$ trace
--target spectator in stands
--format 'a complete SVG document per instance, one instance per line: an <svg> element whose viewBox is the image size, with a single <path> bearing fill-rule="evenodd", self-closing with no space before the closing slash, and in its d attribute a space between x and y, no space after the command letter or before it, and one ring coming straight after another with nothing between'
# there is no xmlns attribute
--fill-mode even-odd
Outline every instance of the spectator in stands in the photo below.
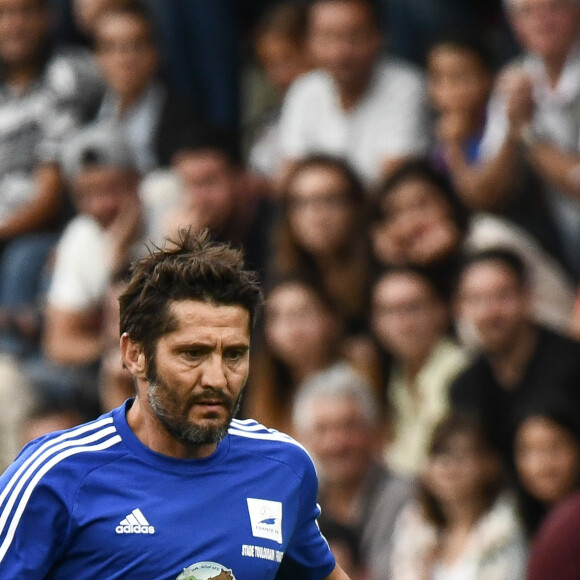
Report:
<svg viewBox="0 0 580 580"><path fill-rule="evenodd" d="M434 154L436 161L449 170L457 192L466 206L472 209L481 209L482 200L476 199L473 204L470 166L478 162L480 145L485 125L487 105L491 93L494 77L490 54L483 42L466 33L440 37L429 49L427 56L427 81L430 105L437 117L435 129L436 139Z"/></svg>
<svg viewBox="0 0 580 580"><path fill-rule="evenodd" d="M435 149L432 153L435 164L447 170L459 197L471 211L489 211L499 213L522 228L535 239L535 243L559 260L561 269L565 265L562 261L561 248L556 239L554 224L546 217L548 213L540 184L527 165L522 163L514 170L519 176L499 202L495 195L495 186L490 190L489 177L482 168L481 146L487 117L487 108L495 74L490 53L484 40L472 30L443 36L433 44L428 53L428 83L431 106L437 116Z"/></svg>
<svg viewBox="0 0 580 580"><path fill-rule="evenodd" d="M576 293L574 285L559 265L523 230L510 221L485 213L471 214L461 202L447 176L425 160L407 162L383 184L378 191L371 228L372 244L375 258L383 266L415 264L427 269L441 286L451 292L454 288L454 274L459 256L464 251L475 251L498 246L509 248L521 256L529 270L534 319L565 333L569 331Z"/></svg>
<svg viewBox="0 0 580 580"><path fill-rule="evenodd" d="M575 406L562 397L553 396L547 393L543 398L530 404L522 411L517 423L515 434L515 464L519 482L521 512L529 535L533 536L550 510L569 496L580 487L580 425Z"/></svg>
<svg viewBox="0 0 580 580"><path fill-rule="evenodd" d="M49 362L47 371L40 370L42 380L51 380L53 374L56 389L61 388L65 397L72 382L83 377L90 385L86 392L87 397L96 397L96 373L103 350L102 329L102 310L108 285L115 272L124 269L129 261L145 251L142 243L143 229L140 200L137 193L138 173L131 151L120 132L110 125L94 125L84 129L66 143L62 155L62 166L70 183L78 214L68 225L57 246L55 262L47 295L46 322L43 340L45 354ZM63 384L58 381L58 374L62 374ZM52 365L57 367L51 372Z"/></svg>
<svg viewBox="0 0 580 580"><path fill-rule="evenodd" d="M306 8L304 4L293 0L286 0L273 4L262 16L257 24L253 37L253 45L256 63L259 67L253 76L249 75L248 87L243 100L243 115L245 119L245 140L249 151L248 164L251 170L264 177L271 179L275 178L281 170L281 157L279 129L281 107L284 96L294 80L310 68L310 61L306 47Z"/></svg>
<svg viewBox="0 0 580 580"><path fill-rule="evenodd" d="M197 230L206 227L219 239L244 248L248 266L262 272L268 256L270 243L269 237L272 207L269 201L256 193L253 189L247 173L241 164L237 145L228 133L208 128L198 135L185 135L172 160L172 168L179 181L176 205L162 215L161 231L166 236L175 233L180 227L191 227Z"/></svg>
<svg viewBox="0 0 580 580"><path fill-rule="evenodd" d="M381 40L371 1L367 0L316 0L310 5L308 39L314 65L319 69L301 76L289 89L282 110L280 133L283 156L288 164L309 154L321 152L341 156L348 160L366 183L373 183L391 172L403 159L426 152L429 142L429 132L424 101L424 86L422 76L410 66L380 57Z"/></svg>
<svg viewBox="0 0 580 580"><path fill-rule="evenodd" d="M407 267L388 270L378 278L373 288L372 311L372 323L377 341L393 358L386 390L392 433L386 449L387 464L395 471L409 475L418 475L424 464L433 428L443 417L449 409L449 389L452 382L467 363L467 355L450 337L450 319L447 301L426 274L418 268Z"/></svg>
<svg viewBox="0 0 580 580"><path fill-rule="evenodd" d="M327 368L341 360L349 360L351 364L362 371L369 380L375 379L378 373L366 357L360 355L360 349L344 338L344 327L334 307L316 281L295 272L272 282L267 292L264 313L263 341L258 342L254 368L249 380L249 387L244 400L244 413L271 427L287 432L292 432L291 411L294 397L300 383L317 372Z"/></svg>
<svg viewBox="0 0 580 580"><path fill-rule="evenodd" d="M525 535L518 517L514 499L505 491L501 463L498 456L473 416L450 415L435 430L416 501L404 508L396 522L394 533L391 580L421 580L425 578L473 580L524 580L527 552Z"/></svg>
<svg viewBox="0 0 580 580"><path fill-rule="evenodd" d="M513 467L513 446L517 413L534 399L547 394L567 400L576 413L580 410L580 390L580 345L576 342L536 324L530 319L530 292L525 266L517 256L509 251L490 249L467 257L459 273L457 295L458 316L471 325L477 337L481 352L468 368L459 375L451 389L452 404L456 408L468 409L479 416L502 455L508 467Z"/></svg>
<svg viewBox="0 0 580 580"><path fill-rule="evenodd" d="M580 255L577 250L580 239L580 181L578 168L580 163L580 143L578 125L580 106L580 8L576 0L505 0L504 4L513 29L525 54L509 66L498 80L496 95L490 105L487 126L482 145L483 156L486 161L481 168L489 184L482 191L482 195L491 196L500 203L505 197L506 192L519 177L516 164L522 153L546 185L546 199L549 209L545 219L554 219L566 258L575 277L580 277Z"/></svg>
<svg viewBox="0 0 580 580"><path fill-rule="evenodd" d="M298 438L312 454L320 476L319 500L325 517L351 528L359 538L362 560L368 570L369 580L378 580L387 578L389 548L395 520L402 507L411 495L413 487L410 481L392 474L380 461L381 416L379 403L365 378L343 362L313 375L302 384L296 396L293 413L293 421Z"/></svg>
<svg viewBox="0 0 580 580"><path fill-rule="evenodd" d="M62 180L56 163L59 142L79 124L101 92L101 85L92 59L85 53L53 50L49 42L50 15L48 0L0 0L0 92L2 96L0 103L0 227L0 330L4 337L2 349L26 356L37 347L37 343L28 344L24 336L30 334L35 337L34 309L40 288L40 271L54 243L65 214Z"/></svg>
<svg viewBox="0 0 580 580"><path fill-rule="evenodd" d="M168 167L178 145L182 132L189 131L195 133L201 130L194 120L193 114L159 77L159 53L151 16L143 0L119 1L100 12L95 25L95 45L98 64L106 83L106 92L96 115L96 120L100 122L112 120L121 127L133 151L139 171L143 175L159 167Z"/></svg>
<svg viewBox="0 0 580 580"><path fill-rule="evenodd" d="M324 155L316 155L307 157L296 163L289 175L284 188L281 217L275 236L276 247L272 258L270 270L273 276L297 270L303 270L318 278L322 286L347 324L349 331L356 332L365 327L368 319L368 309L372 267L369 239L365 234L367 227L366 197L362 184L352 169L344 162L337 158Z"/></svg>

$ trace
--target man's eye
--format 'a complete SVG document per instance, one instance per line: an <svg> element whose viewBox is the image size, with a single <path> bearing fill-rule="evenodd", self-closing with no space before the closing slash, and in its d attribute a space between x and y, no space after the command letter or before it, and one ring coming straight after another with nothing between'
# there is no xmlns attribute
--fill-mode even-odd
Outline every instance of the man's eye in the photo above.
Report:
<svg viewBox="0 0 580 580"><path fill-rule="evenodd" d="M198 359L203 357L204 353L202 350L187 350L189 351L185 351L185 355L189 358L194 359Z"/></svg>
<svg viewBox="0 0 580 580"><path fill-rule="evenodd" d="M246 352L246 350L240 349L238 350L234 350L226 352L225 355L226 358L231 361L237 361L243 358Z"/></svg>

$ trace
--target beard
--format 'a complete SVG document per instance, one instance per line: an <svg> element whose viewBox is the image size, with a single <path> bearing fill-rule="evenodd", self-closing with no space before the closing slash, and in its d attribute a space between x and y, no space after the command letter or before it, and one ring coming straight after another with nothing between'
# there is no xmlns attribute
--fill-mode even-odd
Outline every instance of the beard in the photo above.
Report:
<svg viewBox="0 0 580 580"><path fill-rule="evenodd" d="M206 387L201 394L191 396L186 400L179 400L175 395L175 391L154 371L149 378L148 401L155 416L169 433L182 444L189 448L193 448L203 445L219 443L227 434L230 423L240 408L243 390L235 400L222 391L211 387ZM188 413L192 406L205 400L220 401L228 411L226 418L219 422L209 420L209 424L198 424L189 418Z"/></svg>

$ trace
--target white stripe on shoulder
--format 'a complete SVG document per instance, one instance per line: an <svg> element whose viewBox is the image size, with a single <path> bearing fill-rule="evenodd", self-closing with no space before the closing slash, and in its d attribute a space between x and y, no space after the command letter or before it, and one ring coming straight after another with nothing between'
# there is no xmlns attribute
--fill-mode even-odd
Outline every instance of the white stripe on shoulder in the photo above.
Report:
<svg viewBox="0 0 580 580"><path fill-rule="evenodd" d="M237 419L232 419L232 423L238 425L256 425L260 423L254 419L239 419L235 418Z"/></svg>
<svg viewBox="0 0 580 580"><path fill-rule="evenodd" d="M270 429L261 424L254 421L247 423L246 422L242 423L235 420L231 421L231 427L242 430L251 431L258 431L271 432L275 430Z"/></svg>
<svg viewBox="0 0 580 580"><path fill-rule="evenodd" d="M46 462L31 480L21 498L12 520L5 538L0 547L0 562L2 561L13 540L17 526L35 487L45 474L54 466L68 457L79 453L99 451L110 447L120 442L122 438L118 435L113 436L97 445L93 445L76 447L70 447L53 457L50 461Z"/></svg>
<svg viewBox="0 0 580 580"><path fill-rule="evenodd" d="M306 451L306 449L297 441L291 437L283 433L273 430L266 429L266 432L258 432L241 430L230 427L228 434L253 439L275 441L292 444Z"/></svg>
<svg viewBox="0 0 580 580"><path fill-rule="evenodd" d="M22 464L6 485L0 496L1 515L0 520L0 534L3 533L6 523L18 495L26 483L37 469L50 457L63 449L71 447L78 447L98 441L117 432L111 420L98 421L98 425L92 423L62 434L54 439L45 442ZM96 425L97 431L79 439L72 438L91 431ZM6 504L2 505L10 493L11 495Z"/></svg>

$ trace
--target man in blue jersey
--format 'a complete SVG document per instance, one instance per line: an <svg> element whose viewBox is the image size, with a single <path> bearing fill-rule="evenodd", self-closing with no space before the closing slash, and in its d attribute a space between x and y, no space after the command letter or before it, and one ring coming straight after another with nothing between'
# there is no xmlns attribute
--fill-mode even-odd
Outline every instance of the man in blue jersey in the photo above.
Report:
<svg viewBox="0 0 580 580"><path fill-rule="evenodd" d="M182 231L179 240L134 263L128 287L120 298L121 348L124 363L135 379L136 397L95 421L67 431L51 434L29 443L0 479L0 578L104 579L137 578L177 580L229 579L234 580L349 580L336 563L317 527L317 481L312 463L305 451L290 437L267 429L252 420L233 420L248 373L251 326L262 295L254 275L244 269L241 253L211 240L206 231L196 236Z"/></svg>

